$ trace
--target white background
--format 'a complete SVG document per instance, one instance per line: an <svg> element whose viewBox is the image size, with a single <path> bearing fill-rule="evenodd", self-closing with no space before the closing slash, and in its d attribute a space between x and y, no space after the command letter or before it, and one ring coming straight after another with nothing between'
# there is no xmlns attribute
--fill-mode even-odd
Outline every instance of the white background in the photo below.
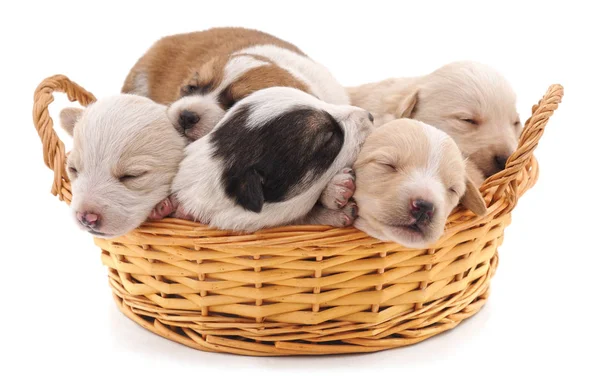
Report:
<svg viewBox="0 0 600 387"><path fill-rule="evenodd" d="M0 4L1 213L0 230L0 386L38 385L175 386L248 384L255 385L435 385L532 385L599 386L598 282L600 251L598 235L598 147L599 63L597 59L600 31L593 11L574 1L529 3L448 1L443 3L362 1L324 2L193 1L188 3L169 1L140 3L95 1L65 3L49 0L39 4L13 1ZM326 65L344 85L354 85L387 77L425 74L451 60L470 59L490 64L505 74L516 89L522 120L552 82L565 85L565 100L551 121L536 153L541 167L540 181L521 200L507 231L490 300L481 312L449 332L412 347L365 355L316 358L254 358L198 352L149 333L121 315L112 301L104 268L90 236L77 230L66 205L49 194L53 174L43 165L41 145L31 121L32 92L44 77L62 72L100 97L118 93L129 68L159 36L227 25L259 28L296 44L315 59ZM67 100L61 97L52 109L54 116Z"/></svg>

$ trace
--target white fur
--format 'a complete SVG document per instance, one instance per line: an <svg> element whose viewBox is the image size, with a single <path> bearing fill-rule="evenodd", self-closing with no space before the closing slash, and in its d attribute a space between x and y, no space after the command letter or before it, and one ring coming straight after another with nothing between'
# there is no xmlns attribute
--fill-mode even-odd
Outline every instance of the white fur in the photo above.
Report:
<svg viewBox="0 0 600 387"><path fill-rule="evenodd" d="M268 65L268 63L257 59L251 56L235 56L227 62L224 71L224 78L220 85L217 88L217 94L221 92L223 88L232 83L236 80L242 75L246 72L254 68L263 66Z"/></svg>
<svg viewBox="0 0 600 387"><path fill-rule="evenodd" d="M326 67L305 56L300 55L294 52L284 48L272 45L257 45L241 50L240 53L259 55L268 58L280 67L286 70L309 86L311 93L323 101L334 104L345 105L349 105L349 98L347 92L333 76Z"/></svg>
<svg viewBox="0 0 600 387"><path fill-rule="evenodd" d="M147 74L143 71L137 73L134 78L133 87L130 93L142 96L149 96L149 90Z"/></svg>
<svg viewBox="0 0 600 387"><path fill-rule="evenodd" d="M323 109L328 111L334 118L342 120L354 112L358 112L358 114L363 114L364 110L359 108L348 106L349 105L339 106L333 105L322 100L316 100L313 96L303 92L297 93L290 93L289 88L277 87L272 89L271 93L261 93L252 100L256 101L249 119L249 123L251 127L259 126L270 120L273 116L273 112L282 113L293 110L301 106L314 107Z"/></svg>

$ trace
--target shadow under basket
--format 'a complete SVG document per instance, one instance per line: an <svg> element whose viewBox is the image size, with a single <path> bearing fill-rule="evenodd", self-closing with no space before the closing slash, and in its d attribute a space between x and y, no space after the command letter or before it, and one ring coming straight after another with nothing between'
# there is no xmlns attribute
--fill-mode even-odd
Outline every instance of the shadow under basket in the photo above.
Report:
<svg viewBox="0 0 600 387"><path fill-rule="evenodd" d="M521 195L536 183L539 168L533 153L548 121L563 97L563 87L554 84L532 110L532 115L526 122L516 151L508 160L506 169L489 178L481 188L488 207L487 216L479 217L459 206L449 217L443 237L428 249L411 249L372 238L352 227L340 229L322 226L291 226L265 230L247 235L211 229L194 222L172 219L146 223L125 236L110 240L94 239L102 251L101 260L108 267L109 281L117 306L127 317L158 335L199 350L257 356L334 354L377 351L414 344L452 328L479 311L488 298L490 281L498 264L498 248L503 241L504 229L510 222L511 212ZM94 96L64 76L58 75L45 79L34 92L33 122L42 140L45 164L54 171L52 193L69 204L71 199L70 183L65 170L66 149L55 133L48 108L56 91L65 92L69 99L85 106L93 102Z"/></svg>

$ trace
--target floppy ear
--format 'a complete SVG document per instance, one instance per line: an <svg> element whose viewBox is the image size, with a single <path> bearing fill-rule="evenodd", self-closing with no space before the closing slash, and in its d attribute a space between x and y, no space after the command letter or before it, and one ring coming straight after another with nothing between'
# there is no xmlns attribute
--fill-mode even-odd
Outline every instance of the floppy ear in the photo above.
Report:
<svg viewBox="0 0 600 387"><path fill-rule="evenodd" d="M264 195L262 183L262 176L253 168L244 171L241 177L233 177L229 178L226 189L227 194L233 198L237 204L250 211L258 213L261 212L264 202Z"/></svg>
<svg viewBox="0 0 600 387"><path fill-rule="evenodd" d="M84 109L78 108L68 107L70 108L64 108L60 113L60 119L61 125L66 132L71 136L73 136L74 127L76 123L84 112Z"/></svg>
<svg viewBox="0 0 600 387"><path fill-rule="evenodd" d="M418 89L413 89L407 96L400 100L395 115L398 118L411 118L413 117L418 100Z"/></svg>
<svg viewBox="0 0 600 387"><path fill-rule="evenodd" d="M479 216L484 216L487 211L486 205L483 197L480 192L478 188L468 176L466 179L466 190L463 196L460 201L463 206Z"/></svg>
<svg viewBox="0 0 600 387"><path fill-rule="evenodd" d="M476 187L480 187L483 183L485 180L485 178L481 170L472 162L467 158L465 161L467 174Z"/></svg>

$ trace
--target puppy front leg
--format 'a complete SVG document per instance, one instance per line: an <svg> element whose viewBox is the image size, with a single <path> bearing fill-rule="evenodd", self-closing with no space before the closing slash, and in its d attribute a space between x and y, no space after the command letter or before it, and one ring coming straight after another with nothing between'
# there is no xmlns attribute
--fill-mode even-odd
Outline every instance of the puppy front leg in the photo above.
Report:
<svg viewBox="0 0 600 387"><path fill-rule="evenodd" d="M169 196L157 204L151 212L149 216L148 215L148 220L152 221L155 220L160 220L170 215L176 211L176 203L173 197Z"/></svg>
<svg viewBox="0 0 600 387"><path fill-rule="evenodd" d="M194 221L195 220L193 216L186 212L180 204L175 195L173 194L159 202L152 211L148 218L149 221L160 220L169 217Z"/></svg>
<svg viewBox="0 0 600 387"><path fill-rule="evenodd" d="M325 208L333 210L338 210L346 206L348 202L354 193L355 189L355 176L354 171L350 168L344 168L341 172L334 176L334 178L330 181L321 195L319 201Z"/></svg>
<svg viewBox="0 0 600 387"><path fill-rule="evenodd" d="M347 227L353 224L358 215L358 208L356 204L352 199L345 206L339 209L332 209L326 208L322 205L317 203L313 208L309 214L293 223L295 224L306 224L329 225L335 227Z"/></svg>

